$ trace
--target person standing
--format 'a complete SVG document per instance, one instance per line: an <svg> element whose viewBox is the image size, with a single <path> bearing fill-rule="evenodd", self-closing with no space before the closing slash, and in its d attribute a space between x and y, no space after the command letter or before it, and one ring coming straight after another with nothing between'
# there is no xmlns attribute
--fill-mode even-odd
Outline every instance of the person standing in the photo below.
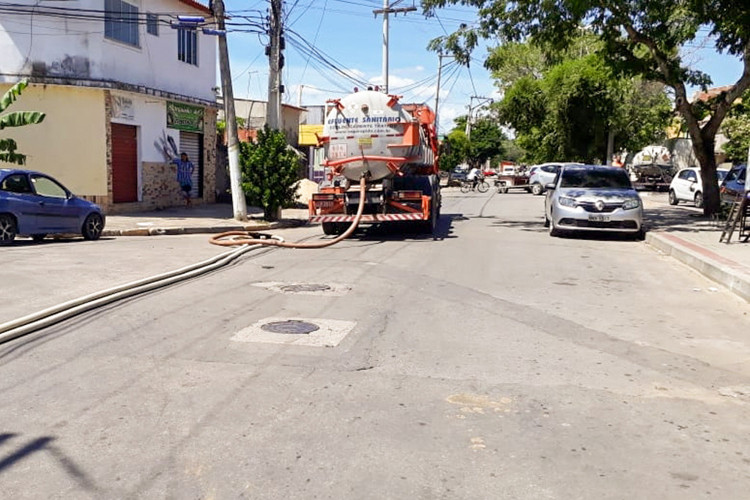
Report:
<svg viewBox="0 0 750 500"><path fill-rule="evenodd" d="M186 206L191 206L191 201L190 195L192 188L192 177L194 170L194 166L185 152L182 152L179 159L172 160L172 163L177 166L177 180L186 202Z"/></svg>

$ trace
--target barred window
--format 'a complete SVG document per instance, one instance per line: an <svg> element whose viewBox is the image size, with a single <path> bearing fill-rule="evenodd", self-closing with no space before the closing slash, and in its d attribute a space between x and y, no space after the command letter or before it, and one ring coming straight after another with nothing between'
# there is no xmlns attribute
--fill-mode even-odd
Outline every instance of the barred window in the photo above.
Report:
<svg viewBox="0 0 750 500"><path fill-rule="evenodd" d="M152 35L158 36L158 15L148 13L146 17L147 32Z"/></svg>
<svg viewBox="0 0 750 500"><path fill-rule="evenodd" d="M178 60L194 65L198 66L197 53L197 31L194 29L178 29Z"/></svg>
<svg viewBox="0 0 750 500"><path fill-rule="evenodd" d="M139 47L139 26L138 22L139 12L137 7L121 0L105 0L105 37L137 47Z"/></svg>

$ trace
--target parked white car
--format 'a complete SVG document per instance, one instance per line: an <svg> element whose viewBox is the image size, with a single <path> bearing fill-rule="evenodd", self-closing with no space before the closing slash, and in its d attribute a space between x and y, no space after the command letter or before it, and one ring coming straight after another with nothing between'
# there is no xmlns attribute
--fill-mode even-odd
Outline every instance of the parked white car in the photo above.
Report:
<svg viewBox="0 0 750 500"><path fill-rule="evenodd" d="M569 165L580 165L579 163L567 162L549 162L535 165L530 168L529 184L531 188L531 192L535 195L542 195L545 191L545 186L548 184L553 183L562 166Z"/></svg>
<svg viewBox="0 0 750 500"><path fill-rule="evenodd" d="M703 190L702 181L699 168L691 168L681 169L673 179L669 187L669 203L676 206L680 201L693 202L697 208L703 208ZM720 183L728 173L728 169L717 169L717 183Z"/></svg>

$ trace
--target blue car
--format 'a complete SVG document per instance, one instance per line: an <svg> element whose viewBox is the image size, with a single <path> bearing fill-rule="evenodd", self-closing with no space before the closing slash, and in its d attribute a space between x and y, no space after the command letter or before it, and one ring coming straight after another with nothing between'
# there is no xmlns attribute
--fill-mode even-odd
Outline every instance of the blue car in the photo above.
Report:
<svg viewBox="0 0 750 500"><path fill-rule="evenodd" d="M77 197L53 178L43 173L26 170L0 168L0 245L8 244L18 235L30 236L36 241L41 241L47 234L81 234L86 240L96 240L101 236L105 221L103 213L98 205Z"/></svg>
<svg viewBox="0 0 750 500"><path fill-rule="evenodd" d="M720 187L721 200L724 202L730 203L741 198L746 191L745 187L746 165L744 164L733 166L721 182Z"/></svg>

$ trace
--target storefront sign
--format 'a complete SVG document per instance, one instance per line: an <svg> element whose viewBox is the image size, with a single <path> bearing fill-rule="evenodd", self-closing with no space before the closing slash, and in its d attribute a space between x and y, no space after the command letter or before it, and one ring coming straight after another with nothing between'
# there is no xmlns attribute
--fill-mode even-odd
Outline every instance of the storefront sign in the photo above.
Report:
<svg viewBox="0 0 750 500"><path fill-rule="evenodd" d="M113 95L112 100L112 118L124 120L134 120L134 111L133 100L127 97L117 95Z"/></svg>
<svg viewBox="0 0 750 500"><path fill-rule="evenodd" d="M204 108L175 102L167 101L167 127L184 131L203 133L203 128Z"/></svg>

